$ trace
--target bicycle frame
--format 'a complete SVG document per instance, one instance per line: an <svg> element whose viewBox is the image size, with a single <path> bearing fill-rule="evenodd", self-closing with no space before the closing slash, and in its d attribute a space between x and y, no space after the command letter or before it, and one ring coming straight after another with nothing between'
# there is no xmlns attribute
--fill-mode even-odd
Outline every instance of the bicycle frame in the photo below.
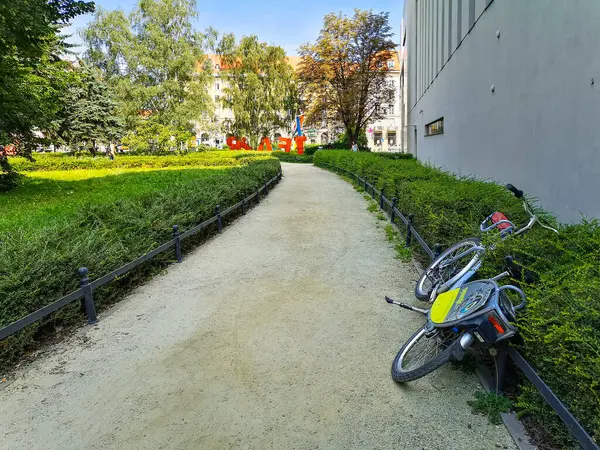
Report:
<svg viewBox="0 0 600 450"><path fill-rule="evenodd" d="M530 217L530 219L527 224L519 229L509 220L502 220L487 226L487 224L495 213L490 214L480 225L480 231L483 233L488 232L496 228L497 230L499 225L506 224L510 225L514 231L504 232L501 231L501 237L504 241L509 235L517 236L529 230L538 222L542 227L558 233L557 230L540 222L537 216L533 212L527 200L523 196L523 205L524 209Z"/></svg>
<svg viewBox="0 0 600 450"><path fill-rule="evenodd" d="M469 282L476 274L482 265L481 254L486 251L486 247L479 245L474 246L446 261L439 267L442 269L467 256L472 253L476 253L470 263L465 266L461 271L445 283L439 289L432 292L431 300L435 299L438 294L454 288L458 288ZM490 221L494 213L488 216L480 225L480 231L483 233L488 232L494 229L498 229L498 226L505 223L510 225L512 229L508 232L501 232L501 239L503 240L510 236L517 236L529 230L538 222L542 227L558 233L556 229L541 223L533 212L527 200L523 197L523 207L530 217L530 219L527 224L519 229L509 220L502 220L487 226L488 221ZM493 245L489 248L493 249Z"/></svg>

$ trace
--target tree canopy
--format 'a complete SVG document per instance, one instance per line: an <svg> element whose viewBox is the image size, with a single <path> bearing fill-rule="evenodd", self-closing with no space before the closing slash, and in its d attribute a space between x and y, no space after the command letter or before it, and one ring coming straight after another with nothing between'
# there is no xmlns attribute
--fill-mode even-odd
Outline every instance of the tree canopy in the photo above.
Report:
<svg viewBox="0 0 600 450"><path fill-rule="evenodd" d="M175 144L182 144L193 136L195 124L213 110L207 86L212 82L212 74L206 65L206 70L199 70L199 61L206 61L203 48L213 36L213 32L199 33L193 29L192 21L197 15L194 0L139 0L136 9L129 15L120 10L112 11L98 10L94 20L82 34L86 47L85 60L103 71L104 77L116 93L120 112L124 119L128 134L122 139L142 151L166 150Z"/></svg>
<svg viewBox="0 0 600 450"><path fill-rule="evenodd" d="M117 107L113 92L103 80L98 69L84 64L75 70L73 80L66 94L63 107L59 114L60 118L56 132L56 137L62 142L73 148L84 150L89 150L92 154L96 154L98 145L114 143L121 135L123 126L120 117L116 114Z"/></svg>
<svg viewBox="0 0 600 450"><path fill-rule="evenodd" d="M259 41L257 36L246 36L237 43L233 34L227 34L220 40L217 51L223 61L224 96L222 100L223 105L233 111L234 117L230 122L225 124L225 132L241 137L248 137L251 145L256 146L262 137L271 137L277 129L290 129L297 109L297 96L294 71L287 60L285 52L281 47L269 45Z"/></svg>
<svg viewBox="0 0 600 450"><path fill-rule="evenodd" d="M303 45L300 52L302 58L299 69L300 88L308 123L319 123L325 118L338 123L342 123L351 142L357 142L361 131L370 122L384 117L382 107L393 102L395 90L387 82L388 61L393 58L396 45L391 39L393 35L389 22L389 13L377 13L355 9L353 17L332 13L325 16L322 29L316 42Z"/></svg>
<svg viewBox="0 0 600 450"><path fill-rule="evenodd" d="M43 131L54 126L57 112L60 110L64 92L67 88L71 76L68 62L61 60L60 56L68 47L60 33L61 28L77 15L93 11L94 2L75 0L12 0L0 2L0 145L15 144L19 152L27 157L36 144L35 130ZM3 165L5 172L8 166L6 161Z"/></svg>

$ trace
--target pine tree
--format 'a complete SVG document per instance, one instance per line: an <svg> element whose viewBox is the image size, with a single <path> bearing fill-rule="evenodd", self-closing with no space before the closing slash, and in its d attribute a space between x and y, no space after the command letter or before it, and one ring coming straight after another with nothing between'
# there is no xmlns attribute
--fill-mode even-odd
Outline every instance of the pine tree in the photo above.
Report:
<svg viewBox="0 0 600 450"><path fill-rule="evenodd" d="M120 137L123 127L121 119L117 115L117 105L112 91L102 79L99 70L83 64L77 71L78 75L77 81L70 86L65 101L65 106L61 114L62 118L57 134L64 143L74 148L88 150L95 155L100 144L112 144Z"/></svg>

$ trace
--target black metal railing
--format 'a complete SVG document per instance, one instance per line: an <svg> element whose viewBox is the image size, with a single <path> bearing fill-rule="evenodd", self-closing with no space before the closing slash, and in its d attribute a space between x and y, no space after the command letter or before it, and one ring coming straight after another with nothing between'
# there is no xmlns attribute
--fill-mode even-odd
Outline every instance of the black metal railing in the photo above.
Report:
<svg viewBox="0 0 600 450"><path fill-rule="evenodd" d="M109 283L118 277L127 273L160 254L174 247L177 262L182 262L181 241L194 235L216 222L219 234L223 227L223 218L241 208L241 213L245 214L250 203L260 201L261 191L265 196L269 191L269 187L282 179L281 169L274 178L265 181L259 189L235 204L222 211L217 204L215 208L215 216L182 233L177 225L173 225L173 238L148 253L91 282L88 277L88 269L83 267L78 270L80 288L59 299L0 329L0 341L20 331L26 327L68 305L82 298L82 302L87 318L87 324L93 324L98 322L93 296L93 291L98 288Z"/></svg>
<svg viewBox="0 0 600 450"><path fill-rule="evenodd" d="M497 357L498 362L497 389L498 393L502 393L505 381L504 377L507 359L510 358L536 388L548 404L553 409L569 430L572 435L581 445L584 450L600 450L600 448L594 440L543 380L525 358L513 347L507 346L500 346ZM391 223L401 227L396 221L397 217L406 227L406 247L411 246L413 238L428 256L433 259L440 255L442 248L440 244L435 244L433 250L423 239L413 225L413 214L405 215L396 208L397 198L387 199L383 190L377 190L374 184L368 182L368 178L364 178L344 168L328 164L321 164L326 168L330 169L351 179L375 200L379 203L380 209L389 215ZM389 209L384 208L387 204Z"/></svg>

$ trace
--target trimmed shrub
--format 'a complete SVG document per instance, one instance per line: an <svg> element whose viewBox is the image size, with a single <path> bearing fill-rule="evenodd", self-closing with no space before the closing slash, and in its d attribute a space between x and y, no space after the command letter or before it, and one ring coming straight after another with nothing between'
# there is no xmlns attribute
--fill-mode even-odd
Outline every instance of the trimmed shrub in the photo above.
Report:
<svg viewBox="0 0 600 450"><path fill-rule="evenodd" d="M217 203L224 210L263 185L265 179L275 176L281 166L275 158L259 159L246 165L225 169L211 168L147 172L143 174L128 173L112 177L128 188L119 199L108 201L93 196L77 210L68 212L40 227L14 226L0 231L0 328L50 303L78 288L77 268L88 267L91 279L95 279L141 256L172 238L172 226L178 224L182 232L213 216ZM51 316L0 342L0 371L4 370L21 355L35 340L36 334L50 326L76 323L82 318L78 303L60 310ZM165 262L173 261L173 253L166 252L132 272L97 290L94 295L97 307L101 308L113 302L142 280L164 267ZM137 189L140 177L144 179L144 187L150 183L154 189ZM17 190L7 195L15 196L14 202L22 201ZM195 239L189 239L184 245L190 245ZM88 180L77 181L86 185Z"/></svg>
<svg viewBox="0 0 600 450"><path fill-rule="evenodd" d="M289 152L289 153L282 151L274 151L270 154L278 159L283 162L298 163L313 163L313 156L307 154L299 155L295 152Z"/></svg>
<svg viewBox="0 0 600 450"><path fill-rule="evenodd" d="M133 168L156 168L174 166L234 166L240 164L234 157L249 158L270 158L266 152L236 151L220 151L195 152L179 155L153 156L119 155L113 160L103 156L94 157L88 156L79 157L62 154L51 154L35 155L35 161L30 161L24 158L11 158L11 164L14 170L19 172L59 170L88 169Z"/></svg>
<svg viewBox="0 0 600 450"><path fill-rule="evenodd" d="M522 286L528 296L528 306L518 317L523 342L522 352L541 376L596 440L600 440L600 247L600 224L595 219L577 224L561 226L559 235L537 226L526 234L497 243L495 250L488 252L480 277L494 276L504 270L501 259L509 253L534 274L535 284ZM461 239L479 234L479 223L493 211L503 211L514 223L522 224L529 220L519 201L501 185L470 178L461 178L424 165L413 159L394 160L372 154L330 151L316 153L314 160L316 166L337 165L367 178L379 189L384 188L387 197L398 197L398 208L404 213L414 213L416 229L430 245L439 242L445 247ZM572 441L567 430L534 388L522 378L516 404L522 414L531 415L537 427L547 430L544 434L560 447L571 446ZM421 254L424 263L429 261Z"/></svg>

